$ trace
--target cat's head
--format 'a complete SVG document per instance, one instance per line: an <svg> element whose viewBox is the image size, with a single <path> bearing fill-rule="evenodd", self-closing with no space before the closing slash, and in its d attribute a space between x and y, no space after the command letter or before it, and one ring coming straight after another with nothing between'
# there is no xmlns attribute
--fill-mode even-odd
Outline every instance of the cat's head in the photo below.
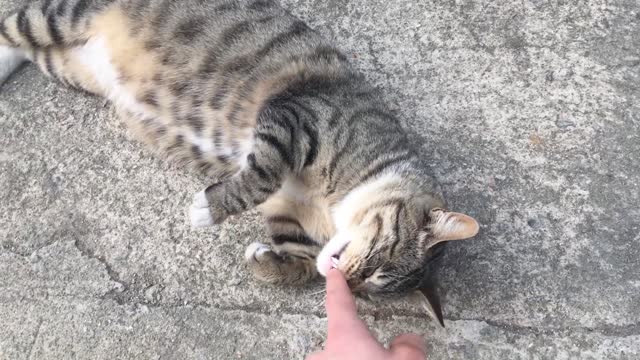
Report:
<svg viewBox="0 0 640 360"><path fill-rule="evenodd" d="M324 248L318 257L318 270L325 275L332 265L341 270L345 276L353 292L381 296L392 296L407 295L420 290L428 298L432 289L425 289L425 280L430 278L431 265L441 253L444 243L448 241L467 239L476 235L479 229L478 223L470 216L445 210L439 196L427 191L421 191L400 177L392 175L364 186L347 196L334 213L337 230L336 234ZM426 299L432 302L437 299Z"/></svg>

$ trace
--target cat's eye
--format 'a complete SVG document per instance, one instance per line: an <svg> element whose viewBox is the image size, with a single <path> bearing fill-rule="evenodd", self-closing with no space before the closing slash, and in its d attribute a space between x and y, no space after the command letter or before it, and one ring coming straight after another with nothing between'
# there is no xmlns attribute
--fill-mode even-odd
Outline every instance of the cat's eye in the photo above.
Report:
<svg viewBox="0 0 640 360"><path fill-rule="evenodd" d="M364 280L368 278L374 274L377 270L379 268L375 267L370 267L372 268L365 269L361 274L361 279Z"/></svg>

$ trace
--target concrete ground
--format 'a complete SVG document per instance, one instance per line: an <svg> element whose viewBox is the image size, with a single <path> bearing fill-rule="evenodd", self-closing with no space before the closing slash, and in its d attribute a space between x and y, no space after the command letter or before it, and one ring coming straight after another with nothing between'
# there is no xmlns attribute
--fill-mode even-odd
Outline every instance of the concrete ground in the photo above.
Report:
<svg viewBox="0 0 640 360"><path fill-rule="evenodd" d="M410 330L425 335L432 358L499 359L631 359L640 357L640 4L635 0L450 0L284 1L284 5L328 36L334 38L372 82L385 88L388 101L409 127L419 134L452 208L474 215L483 225L477 240L451 244L441 276L447 329L435 327L413 303L360 304L362 315L382 340ZM205 186L204 180L154 158L140 145L131 141L104 101L81 94L50 81L30 66L20 70L0 91L0 359L65 359L302 358L304 353L322 347L326 324L321 283L301 289L269 287L254 281L240 262L245 245L264 237L261 222L255 212L233 219L216 229L194 231L187 225L186 210L192 194ZM0 0L0 12L5 13L17 4L17 0Z"/></svg>

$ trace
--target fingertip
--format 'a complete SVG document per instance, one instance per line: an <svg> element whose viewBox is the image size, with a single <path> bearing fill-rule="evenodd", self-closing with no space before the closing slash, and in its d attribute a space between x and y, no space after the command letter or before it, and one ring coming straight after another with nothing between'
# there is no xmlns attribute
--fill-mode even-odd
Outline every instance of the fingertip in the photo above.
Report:
<svg viewBox="0 0 640 360"><path fill-rule="evenodd" d="M340 324L351 323L357 319L357 310L355 300L347 283L344 277L340 271L336 269L332 269L327 273L326 302L326 307L330 329Z"/></svg>
<svg viewBox="0 0 640 360"><path fill-rule="evenodd" d="M344 278L343 274L342 273L339 269L333 267L329 269L327 273L327 278L331 277L335 278L336 277L340 277Z"/></svg>
<svg viewBox="0 0 640 360"><path fill-rule="evenodd" d="M335 294L335 292L343 292L346 290L351 291L348 289L348 285L344 276L339 269L332 268L327 272L326 279L327 295L331 292Z"/></svg>
<svg viewBox="0 0 640 360"><path fill-rule="evenodd" d="M393 339L390 345L390 351L397 356L402 359L426 359L426 345L425 341L421 336L414 334L404 334Z"/></svg>

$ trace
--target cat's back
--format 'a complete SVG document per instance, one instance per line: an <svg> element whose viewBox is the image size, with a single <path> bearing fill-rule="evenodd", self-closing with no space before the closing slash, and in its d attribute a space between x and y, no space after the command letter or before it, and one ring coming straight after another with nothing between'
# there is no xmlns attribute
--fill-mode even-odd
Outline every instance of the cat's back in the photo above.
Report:
<svg viewBox="0 0 640 360"><path fill-rule="evenodd" d="M91 39L79 52L79 56L95 75L98 85L122 112L128 113L133 122L132 127L145 141L165 150L171 155L219 172L234 172L251 149L254 126L259 113L269 99L301 80L321 76L333 76L347 68L345 57L303 22L288 13L276 1L264 0L183 0L124 0L112 4L93 18Z"/></svg>

